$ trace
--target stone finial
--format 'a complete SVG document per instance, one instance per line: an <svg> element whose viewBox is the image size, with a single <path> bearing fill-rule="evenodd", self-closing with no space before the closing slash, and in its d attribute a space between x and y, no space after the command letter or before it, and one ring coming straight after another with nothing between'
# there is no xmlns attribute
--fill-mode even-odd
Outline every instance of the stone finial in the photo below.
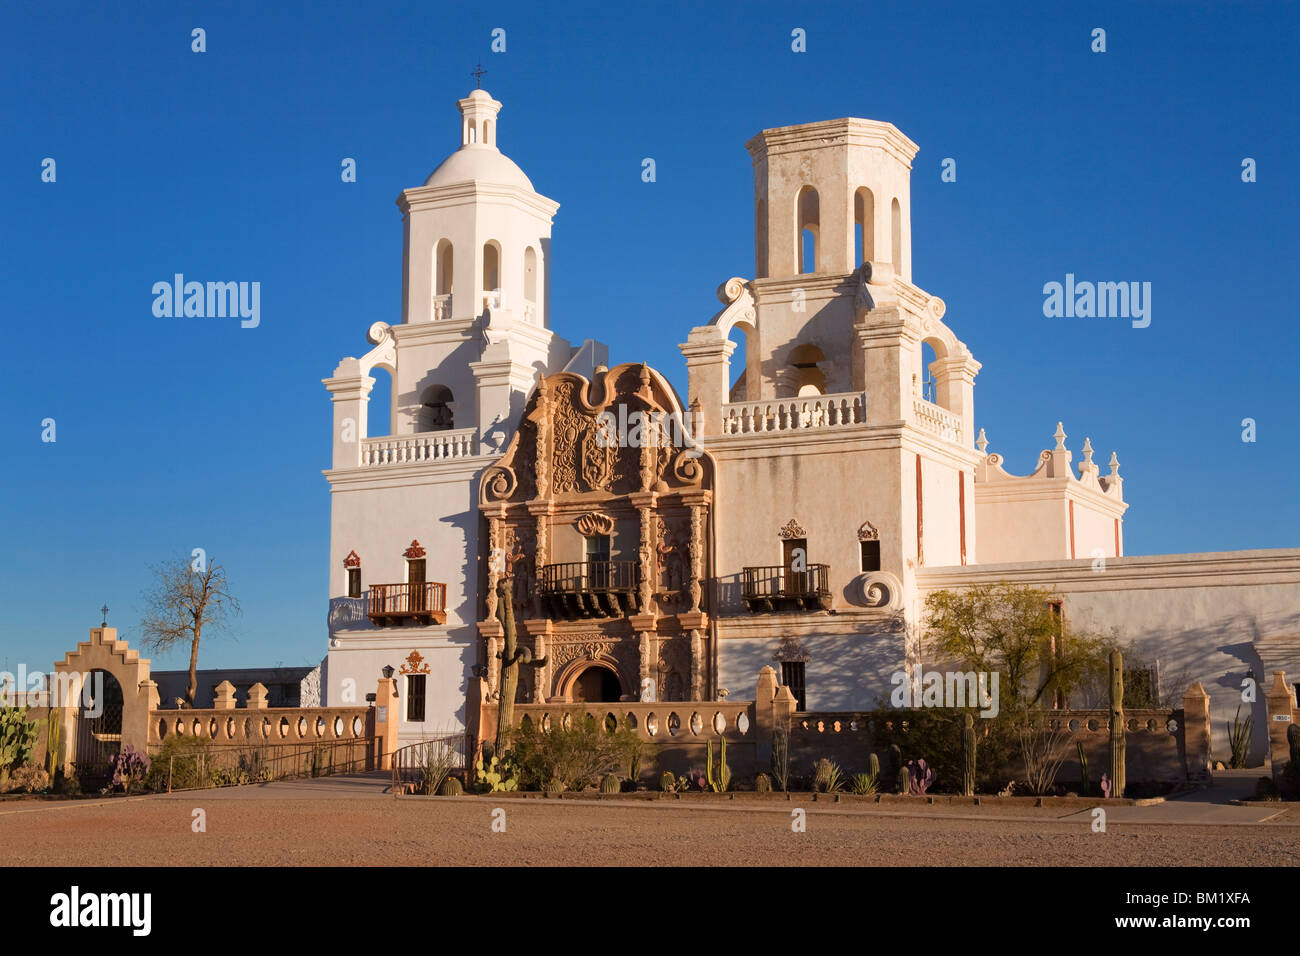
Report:
<svg viewBox="0 0 1300 956"><path fill-rule="evenodd" d="M246 707L252 709L266 709L268 706L268 690L262 683L258 682L253 684L250 688L247 697Z"/></svg>
<svg viewBox="0 0 1300 956"><path fill-rule="evenodd" d="M1083 456L1083 460L1082 464L1087 465L1092 465L1093 463L1092 459L1094 452L1090 442L1090 438L1085 437L1085 442L1082 450Z"/></svg>
<svg viewBox="0 0 1300 956"><path fill-rule="evenodd" d="M976 442L976 446L981 454L984 455L989 443L985 433L985 429L981 428Z"/></svg>
<svg viewBox="0 0 1300 956"><path fill-rule="evenodd" d="M1119 471L1120 464L1118 461L1116 452L1112 452L1109 463L1110 471L1110 476L1117 476Z"/></svg>
<svg viewBox="0 0 1300 956"><path fill-rule="evenodd" d="M1061 451L1066 450L1064 442L1067 436L1063 429L1063 423L1059 421L1054 436L1056 443L1055 450Z"/></svg>
<svg viewBox="0 0 1300 956"><path fill-rule="evenodd" d="M235 698L235 687L229 680L224 680L217 685L215 689L213 709L220 710L229 710L234 709L236 705Z"/></svg>

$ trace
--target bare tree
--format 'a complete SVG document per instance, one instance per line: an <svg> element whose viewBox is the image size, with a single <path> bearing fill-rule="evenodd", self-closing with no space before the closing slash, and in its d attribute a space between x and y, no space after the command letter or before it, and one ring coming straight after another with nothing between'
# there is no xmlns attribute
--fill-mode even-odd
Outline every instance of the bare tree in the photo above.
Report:
<svg viewBox="0 0 1300 956"><path fill-rule="evenodd" d="M240 612L239 604L229 592L225 568L209 560L198 557L192 562L185 558L154 566L156 581L154 589L145 595L146 611L141 623L142 643L151 650L164 652L188 642L190 648L189 677L185 700L193 708L197 689L197 660L200 641L205 629L216 630L224 624L228 614Z"/></svg>

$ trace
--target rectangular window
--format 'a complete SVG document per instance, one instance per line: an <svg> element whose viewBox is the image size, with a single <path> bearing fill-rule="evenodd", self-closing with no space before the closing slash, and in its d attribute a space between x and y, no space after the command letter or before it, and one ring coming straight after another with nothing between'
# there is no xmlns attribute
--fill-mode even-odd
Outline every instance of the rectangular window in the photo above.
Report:
<svg viewBox="0 0 1300 956"><path fill-rule="evenodd" d="M609 535L589 535L584 540L585 560L590 561L607 562L611 560L611 540Z"/></svg>
<svg viewBox="0 0 1300 956"><path fill-rule="evenodd" d="M423 722L425 718L425 699L426 675L407 675L407 697L406 720L412 722Z"/></svg>
<svg viewBox="0 0 1300 956"><path fill-rule="evenodd" d="M806 711L805 678L805 664L801 661L787 661L781 663L781 676L782 684L788 687L797 702L798 711Z"/></svg>
<svg viewBox="0 0 1300 956"><path fill-rule="evenodd" d="M880 553L880 542L876 540L865 540L860 542L861 572L874 572L881 570Z"/></svg>
<svg viewBox="0 0 1300 956"><path fill-rule="evenodd" d="M347 575L348 596L351 598L357 598L361 597L361 568L347 568Z"/></svg>
<svg viewBox="0 0 1300 956"><path fill-rule="evenodd" d="M1123 674L1124 688L1123 701L1124 707L1145 708L1157 706L1157 689L1154 669L1146 667L1125 668Z"/></svg>

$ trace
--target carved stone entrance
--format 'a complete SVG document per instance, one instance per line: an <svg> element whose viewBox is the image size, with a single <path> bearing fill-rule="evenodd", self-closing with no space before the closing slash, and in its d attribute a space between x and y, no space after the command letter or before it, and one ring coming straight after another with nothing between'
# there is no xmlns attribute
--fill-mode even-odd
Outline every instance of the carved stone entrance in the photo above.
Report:
<svg viewBox="0 0 1300 956"><path fill-rule="evenodd" d="M612 669L594 663L580 672L570 684L569 695L574 702L618 702L624 693L619 677Z"/></svg>

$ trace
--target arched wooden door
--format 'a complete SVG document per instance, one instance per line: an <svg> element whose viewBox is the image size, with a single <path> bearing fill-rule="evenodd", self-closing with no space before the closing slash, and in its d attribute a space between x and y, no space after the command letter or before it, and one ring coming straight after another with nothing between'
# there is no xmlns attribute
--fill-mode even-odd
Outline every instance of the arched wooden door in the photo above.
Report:
<svg viewBox="0 0 1300 956"><path fill-rule="evenodd" d="M621 682L615 673L607 668L598 665L587 668L575 678L572 686L571 697L576 702L618 702L622 695Z"/></svg>

